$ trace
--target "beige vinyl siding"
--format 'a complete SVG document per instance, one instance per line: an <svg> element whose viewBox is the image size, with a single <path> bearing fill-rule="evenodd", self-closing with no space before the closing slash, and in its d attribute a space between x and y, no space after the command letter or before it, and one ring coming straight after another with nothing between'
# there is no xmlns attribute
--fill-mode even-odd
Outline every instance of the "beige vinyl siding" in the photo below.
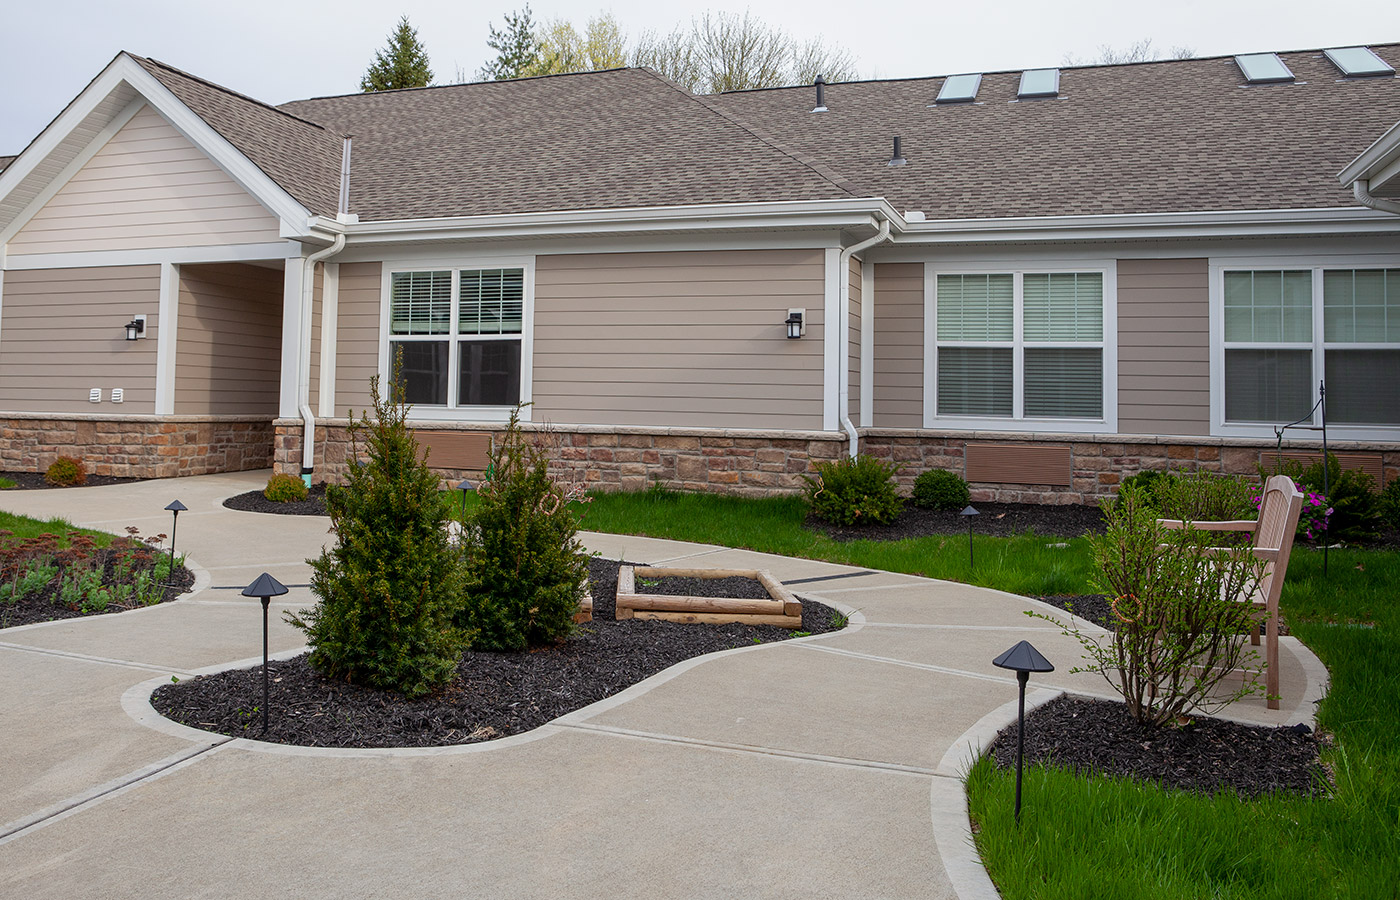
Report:
<svg viewBox="0 0 1400 900"><path fill-rule="evenodd" d="M877 315L875 323L872 426L877 427L923 427L924 321L924 265L920 263L883 263L874 266L874 292Z"/></svg>
<svg viewBox="0 0 1400 900"><path fill-rule="evenodd" d="M335 403L334 412L338 416L364 412L370 405L370 379L378 373L382 266L379 262L367 263L344 263L339 266L339 290L336 327Z"/></svg>
<svg viewBox="0 0 1400 900"><path fill-rule="evenodd" d="M160 269L159 265L52 270L12 270L4 273L0 328L0 411L126 414L153 414L159 322ZM147 315L145 340L126 342L124 325L140 312ZM118 405L110 402L111 388L123 388L125 401ZM102 403L88 402L90 388L102 388Z"/></svg>
<svg viewBox="0 0 1400 900"><path fill-rule="evenodd" d="M180 266L174 408L177 415L277 415L279 399L283 271L242 264Z"/></svg>
<svg viewBox="0 0 1400 900"><path fill-rule="evenodd" d="M1119 372L1118 377L1119 431L1127 434L1209 435L1209 339L1208 260L1200 259L1127 259L1117 261L1117 283Z"/></svg>
<svg viewBox="0 0 1400 900"><path fill-rule="evenodd" d="M812 429L822 428L824 259L822 250L744 250L539 256L535 264L533 419L583 424ZM787 340L784 322L789 308L806 308L807 334L802 340Z"/></svg>
<svg viewBox="0 0 1400 900"><path fill-rule="evenodd" d="M270 242L279 240L279 221L149 106L143 108L56 193L7 245L10 257L46 253L125 250Z"/></svg>
<svg viewBox="0 0 1400 900"><path fill-rule="evenodd" d="M849 325L848 346L849 392L848 415L854 425L861 426L866 424L860 421L860 409L861 389L860 376L861 358L862 296L861 262L853 257L849 261Z"/></svg>

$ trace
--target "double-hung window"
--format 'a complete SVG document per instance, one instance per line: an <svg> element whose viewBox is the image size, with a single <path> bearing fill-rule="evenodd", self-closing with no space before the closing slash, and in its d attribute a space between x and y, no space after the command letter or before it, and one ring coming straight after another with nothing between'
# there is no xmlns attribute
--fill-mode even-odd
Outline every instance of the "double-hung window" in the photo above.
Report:
<svg viewBox="0 0 1400 900"><path fill-rule="evenodd" d="M522 363L525 332L526 282L524 267L433 269L390 272L389 282L388 372L400 359L398 376L405 400L419 408L476 409L487 407L511 407L522 401Z"/></svg>
<svg viewBox="0 0 1400 900"><path fill-rule="evenodd" d="M970 420L990 426L1003 419L1011 427L1048 420L1104 423L1106 410L1106 279L1104 271L1054 272L1019 271L957 274L942 273L932 276L931 342L933 350L931 391L927 392L930 424L940 420Z"/></svg>
<svg viewBox="0 0 1400 900"><path fill-rule="evenodd" d="M1221 427L1288 424L1308 417L1318 398L1318 384L1325 384L1329 426L1400 427L1400 276L1400 268L1305 268L1279 269L1225 269L1221 275ZM1313 411L1312 421L1320 425L1320 411Z"/></svg>

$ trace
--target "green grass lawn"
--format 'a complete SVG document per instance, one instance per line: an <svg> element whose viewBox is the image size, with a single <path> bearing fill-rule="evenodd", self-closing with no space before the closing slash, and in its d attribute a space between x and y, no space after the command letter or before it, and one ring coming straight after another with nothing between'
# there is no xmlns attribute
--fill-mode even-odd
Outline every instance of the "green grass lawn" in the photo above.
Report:
<svg viewBox="0 0 1400 900"><path fill-rule="evenodd" d="M1318 713L1320 728L1336 737L1323 758L1335 773L1336 791L1327 799L1275 798L1243 802L1231 794L1209 798L1122 779L1084 777L1040 767L1027 772L1021 827L1012 822L1013 775L998 772L985 760L968 773L969 804L979 830L978 847L1004 898L1168 898L1400 898L1400 552L1334 549L1324 578L1321 551L1295 546L1281 602L1290 627L1327 665L1333 683ZM868 541L840 543L801 527L807 510L801 498L750 499L662 492L596 495L584 512L584 529L710 543L966 582L1026 595L1086 593L1092 565L1087 539L1073 539L1066 548L1052 548L1044 536L975 539L976 568L969 570L966 537L931 537L884 543Z"/></svg>
<svg viewBox="0 0 1400 900"><path fill-rule="evenodd" d="M16 539L25 539L48 533L59 535L65 547L67 543L65 536L70 532L76 531L92 537L99 547L107 547L116 536L110 533L94 530L77 528L65 519L61 518L42 520L6 512L0 510L0 529L7 530L13 533Z"/></svg>

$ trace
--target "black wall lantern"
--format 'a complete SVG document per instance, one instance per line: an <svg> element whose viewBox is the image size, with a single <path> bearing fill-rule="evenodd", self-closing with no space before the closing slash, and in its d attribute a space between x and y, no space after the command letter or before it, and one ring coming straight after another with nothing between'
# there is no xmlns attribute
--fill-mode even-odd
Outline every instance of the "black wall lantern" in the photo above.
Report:
<svg viewBox="0 0 1400 900"><path fill-rule="evenodd" d="M1030 672L1054 672L1054 666L1047 660L1027 641L1023 640L993 660L995 666L1016 671L1019 689L1017 747L1017 765L1014 815L1018 825L1021 806L1024 740L1025 694Z"/></svg>
<svg viewBox="0 0 1400 900"><path fill-rule="evenodd" d="M125 339L128 341L134 341L144 337L145 333L146 316L143 314L136 314L130 322L125 325Z"/></svg>
<svg viewBox="0 0 1400 900"><path fill-rule="evenodd" d="M241 592L244 597L260 597L263 614L263 693L262 716L262 733L266 734L268 726L269 687L268 660L269 653L268 646L268 621L270 598L288 593L288 589L269 574L264 572Z"/></svg>
<svg viewBox="0 0 1400 900"><path fill-rule="evenodd" d="M785 322L787 333L786 335L788 339L796 339L802 337L805 332L804 319L804 310L800 309L789 309L787 318Z"/></svg>

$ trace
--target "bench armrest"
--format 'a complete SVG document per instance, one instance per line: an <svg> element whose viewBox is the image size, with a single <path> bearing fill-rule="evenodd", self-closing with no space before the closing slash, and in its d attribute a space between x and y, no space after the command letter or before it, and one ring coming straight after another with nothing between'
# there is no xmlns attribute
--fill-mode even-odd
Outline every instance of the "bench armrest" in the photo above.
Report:
<svg viewBox="0 0 1400 900"><path fill-rule="evenodd" d="M1238 520L1186 522L1182 520L1168 519L1158 519L1157 523L1168 529L1183 529L1190 525L1198 530L1209 531L1254 531L1257 525L1257 520Z"/></svg>

